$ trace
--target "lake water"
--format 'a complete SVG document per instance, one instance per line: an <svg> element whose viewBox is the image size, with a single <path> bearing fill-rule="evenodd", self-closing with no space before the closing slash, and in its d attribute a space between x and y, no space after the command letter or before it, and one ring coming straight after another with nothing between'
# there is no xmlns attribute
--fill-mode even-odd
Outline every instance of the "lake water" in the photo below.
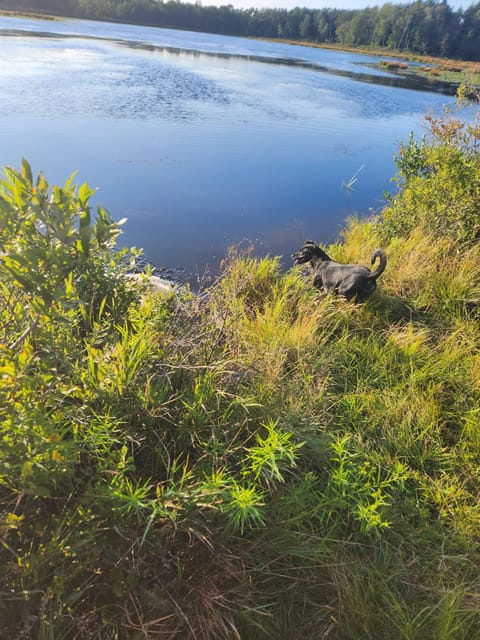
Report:
<svg viewBox="0 0 480 640"><path fill-rule="evenodd" d="M418 81L402 79L373 67L379 59L363 55L206 34L87 21L53 21L0 17L0 165L20 166L22 156L28 158L35 172L42 170L50 183L62 184L75 169L78 184L86 181L99 189L93 202L109 209L115 219L128 218L120 244L144 247L146 257L158 267L184 272L190 281L210 270L214 272L229 246L254 244L256 254L283 254L285 266L291 265L289 256L307 237L323 243L334 240L349 214L367 215L382 208L385 189L393 190L394 154L412 130L421 135L426 112L440 113L442 105L453 105L453 98L438 92L418 90Z"/></svg>

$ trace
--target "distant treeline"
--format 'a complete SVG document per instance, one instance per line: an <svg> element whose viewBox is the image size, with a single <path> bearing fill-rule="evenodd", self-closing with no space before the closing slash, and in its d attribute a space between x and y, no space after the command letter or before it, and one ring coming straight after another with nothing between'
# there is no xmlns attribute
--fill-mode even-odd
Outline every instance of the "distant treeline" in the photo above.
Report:
<svg viewBox="0 0 480 640"><path fill-rule="evenodd" d="M421 0L402 5L387 3L382 6L355 10L295 8L291 10L275 9L256 9L236 10L231 5L219 7L173 1L166 2L155 0L0 0L0 7L21 10L35 11L91 19L108 19L124 22L223 34L288 39L345 46L385 48L394 51L407 51L420 54L480 61L480 3L472 4L467 10L453 10L445 0Z"/></svg>

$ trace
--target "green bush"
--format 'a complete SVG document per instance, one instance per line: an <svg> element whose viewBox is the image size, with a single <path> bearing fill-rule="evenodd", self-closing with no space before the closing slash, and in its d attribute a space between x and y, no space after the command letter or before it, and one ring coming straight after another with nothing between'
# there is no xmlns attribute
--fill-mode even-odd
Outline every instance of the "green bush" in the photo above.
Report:
<svg viewBox="0 0 480 640"><path fill-rule="evenodd" d="M438 237L450 236L456 241L470 245L480 238L480 214L478 206L480 195L480 159L478 153L480 138L480 128L475 118L472 123L447 116L443 118L427 117L430 133L428 140L425 135L419 143L412 134L407 143L401 143L399 155L395 157L397 173L394 179L400 190L393 196L389 196L390 204L382 213L383 227L390 237L407 235L418 226Z"/></svg>

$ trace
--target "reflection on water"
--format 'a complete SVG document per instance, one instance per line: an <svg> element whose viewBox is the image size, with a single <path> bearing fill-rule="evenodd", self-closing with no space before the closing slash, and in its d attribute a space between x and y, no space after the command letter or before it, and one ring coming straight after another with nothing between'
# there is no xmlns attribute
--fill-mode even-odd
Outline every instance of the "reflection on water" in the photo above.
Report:
<svg viewBox="0 0 480 640"><path fill-rule="evenodd" d="M149 260L166 270L204 273L209 264L214 270L229 245L255 243L259 255L268 252L288 256L307 237L326 242L333 239L347 216L381 208L385 190L394 171L393 157L399 141L407 138L411 130L421 131L423 115L453 100L438 93L447 89L439 84L427 91L423 82L372 68L374 57L203 34L93 22L69 21L54 23L0 17L0 164L19 165L22 156L29 158L35 170L43 170L50 182L62 182L77 168L79 183L85 180L100 187L94 201L108 207L115 218L128 217L123 242L144 247ZM362 166L353 188L344 187Z"/></svg>
<svg viewBox="0 0 480 640"><path fill-rule="evenodd" d="M347 68L341 63L337 66L331 64L325 65L318 61L311 61L288 57L242 53L230 53L218 51L205 51L180 47L155 45L144 42L111 38L111 41L129 48L174 56L187 55L199 59L208 57L223 60L238 59L244 61L258 62L263 64L284 65L347 77L357 81L379 85L424 91L432 91L448 95L456 95L457 84L446 82L433 77L427 78L411 74L387 72L377 66L377 61L367 63L356 60ZM55 38L75 38L79 36L54 34L46 32L35 32L36 37ZM2 31L2 36L20 36L26 33L16 29ZM364 69L368 67L370 72L356 70L355 65ZM88 36L95 40L103 39L103 36Z"/></svg>

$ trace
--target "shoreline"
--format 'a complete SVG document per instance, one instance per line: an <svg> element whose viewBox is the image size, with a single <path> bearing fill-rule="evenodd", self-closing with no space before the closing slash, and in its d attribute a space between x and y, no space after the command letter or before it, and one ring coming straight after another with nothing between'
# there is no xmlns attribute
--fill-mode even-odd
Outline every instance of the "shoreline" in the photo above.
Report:
<svg viewBox="0 0 480 640"><path fill-rule="evenodd" d="M7 17L30 18L37 19L42 19L48 21L58 21L64 18L61 16L57 16L49 14L31 11L12 10L1 8L0 11L0 17L4 16Z"/></svg>
<svg viewBox="0 0 480 640"><path fill-rule="evenodd" d="M480 85L480 62L428 56L404 51L396 51L371 47L359 47L329 43L321 43L291 39L250 36L244 36L248 39L305 47L355 53L362 55L369 55L379 58L378 67L386 69L392 73L399 76L408 75L420 76L428 80L440 80L453 85L464 84L476 86ZM65 19L89 20L88 18L61 16L39 12L0 8L0 16L39 19L50 21L59 21ZM108 21L141 26L164 28L159 25L132 23L118 21L112 18L94 20L99 22ZM395 64L395 58L406 62ZM385 60L381 58L388 58L393 60Z"/></svg>
<svg viewBox="0 0 480 640"><path fill-rule="evenodd" d="M368 55L380 58L378 67L388 67L388 70L399 75L411 74L421 76L427 79L441 80L453 84L465 82L465 76L469 74L473 76L471 84L480 84L480 62L447 58L436 57L406 52L400 52L384 49L339 45L332 43L319 43L279 38L266 38L256 37L252 39L270 42L278 42L290 45L330 50L341 52L349 52L364 55ZM402 64L385 60L381 58L398 59L406 62Z"/></svg>

